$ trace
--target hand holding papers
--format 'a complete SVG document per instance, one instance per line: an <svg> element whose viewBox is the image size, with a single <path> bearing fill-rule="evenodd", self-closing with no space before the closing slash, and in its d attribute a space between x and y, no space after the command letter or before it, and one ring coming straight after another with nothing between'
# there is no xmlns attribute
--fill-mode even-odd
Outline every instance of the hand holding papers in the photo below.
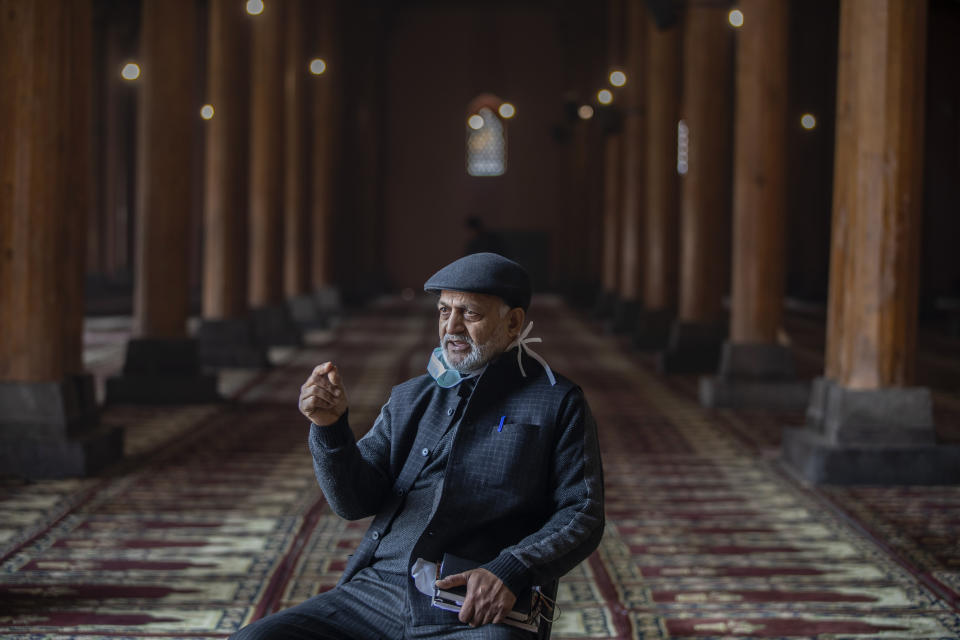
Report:
<svg viewBox="0 0 960 640"><path fill-rule="evenodd" d="M538 587L526 590L516 598L494 575L478 567L477 563L445 553L440 566L440 576L433 598L433 606L459 613L460 620L475 626L492 622L500 622L530 631L537 631L542 614L551 615L553 607L541 593ZM493 580L483 580L483 574L488 574ZM493 592L484 592L489 588Z"/></svg>

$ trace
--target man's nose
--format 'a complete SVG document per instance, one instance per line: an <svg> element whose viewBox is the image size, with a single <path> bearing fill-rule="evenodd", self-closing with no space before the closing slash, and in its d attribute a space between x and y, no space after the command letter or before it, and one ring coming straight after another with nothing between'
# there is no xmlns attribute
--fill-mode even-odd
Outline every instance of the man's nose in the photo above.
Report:
<svg viewBox="0 0 960 640"><path fill-rule="evenodd" d="M445 331L446 333L455 335L464 332L465 328L462 314L457 311L452 311L449 316L446 322Z"/></svg>

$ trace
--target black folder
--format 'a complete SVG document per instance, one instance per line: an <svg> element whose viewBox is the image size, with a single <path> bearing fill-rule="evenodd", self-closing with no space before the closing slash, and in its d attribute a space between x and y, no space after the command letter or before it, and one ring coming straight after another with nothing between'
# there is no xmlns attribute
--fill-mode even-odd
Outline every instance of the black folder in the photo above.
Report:
<svg viewBox="0 0 960 640"><path fill-rule="evenodd" d="M513 609L506 616L503 623L533 632L538 631L541 614L552 615L552 606L542 594L539 587L535 586L525 590L517 596ZM466 596L466 585L445 589L435 588L432 604L436 607L450 611L459 612ZM438 580L479 567L479 563L475 562L450 554L444 554L439 569Z"/></svg>

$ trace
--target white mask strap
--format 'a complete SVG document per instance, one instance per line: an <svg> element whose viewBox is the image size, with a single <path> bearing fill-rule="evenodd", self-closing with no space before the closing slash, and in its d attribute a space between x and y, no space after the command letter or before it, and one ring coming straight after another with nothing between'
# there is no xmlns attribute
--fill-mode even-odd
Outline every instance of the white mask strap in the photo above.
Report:
<svg viewBox="0 0 960 640"><path fill-rule="evenodd" d="M518 347L518 363L522 376L526 377L522 362L522 356L524 352L537 361L543 366L552 386L556 384L556 380L552 370L544 359L531 348L527 345L531 343L542 343L542 337L530 338L527 337L531 331L534 323L531 321L523 332L508 346L507 350Z"/></svg>

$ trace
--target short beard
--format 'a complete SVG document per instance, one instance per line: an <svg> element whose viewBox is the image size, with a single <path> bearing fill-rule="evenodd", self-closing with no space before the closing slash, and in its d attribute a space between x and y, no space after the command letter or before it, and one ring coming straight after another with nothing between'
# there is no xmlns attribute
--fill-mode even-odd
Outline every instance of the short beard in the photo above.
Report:
<svg viewBox="0 0 960 640"><path fill-rule="evenodd" d="M481 345L477 345L468 334L458 335L446 334L441 341L441 348L444 355L444 359L451 368L462 374L471 373L480 369L488 363L496 353L493 349L493 339ZM447 357L446 344L453 339L465 342L470 345L471 349L469 353L458 363L451 363Z"/></svg>

